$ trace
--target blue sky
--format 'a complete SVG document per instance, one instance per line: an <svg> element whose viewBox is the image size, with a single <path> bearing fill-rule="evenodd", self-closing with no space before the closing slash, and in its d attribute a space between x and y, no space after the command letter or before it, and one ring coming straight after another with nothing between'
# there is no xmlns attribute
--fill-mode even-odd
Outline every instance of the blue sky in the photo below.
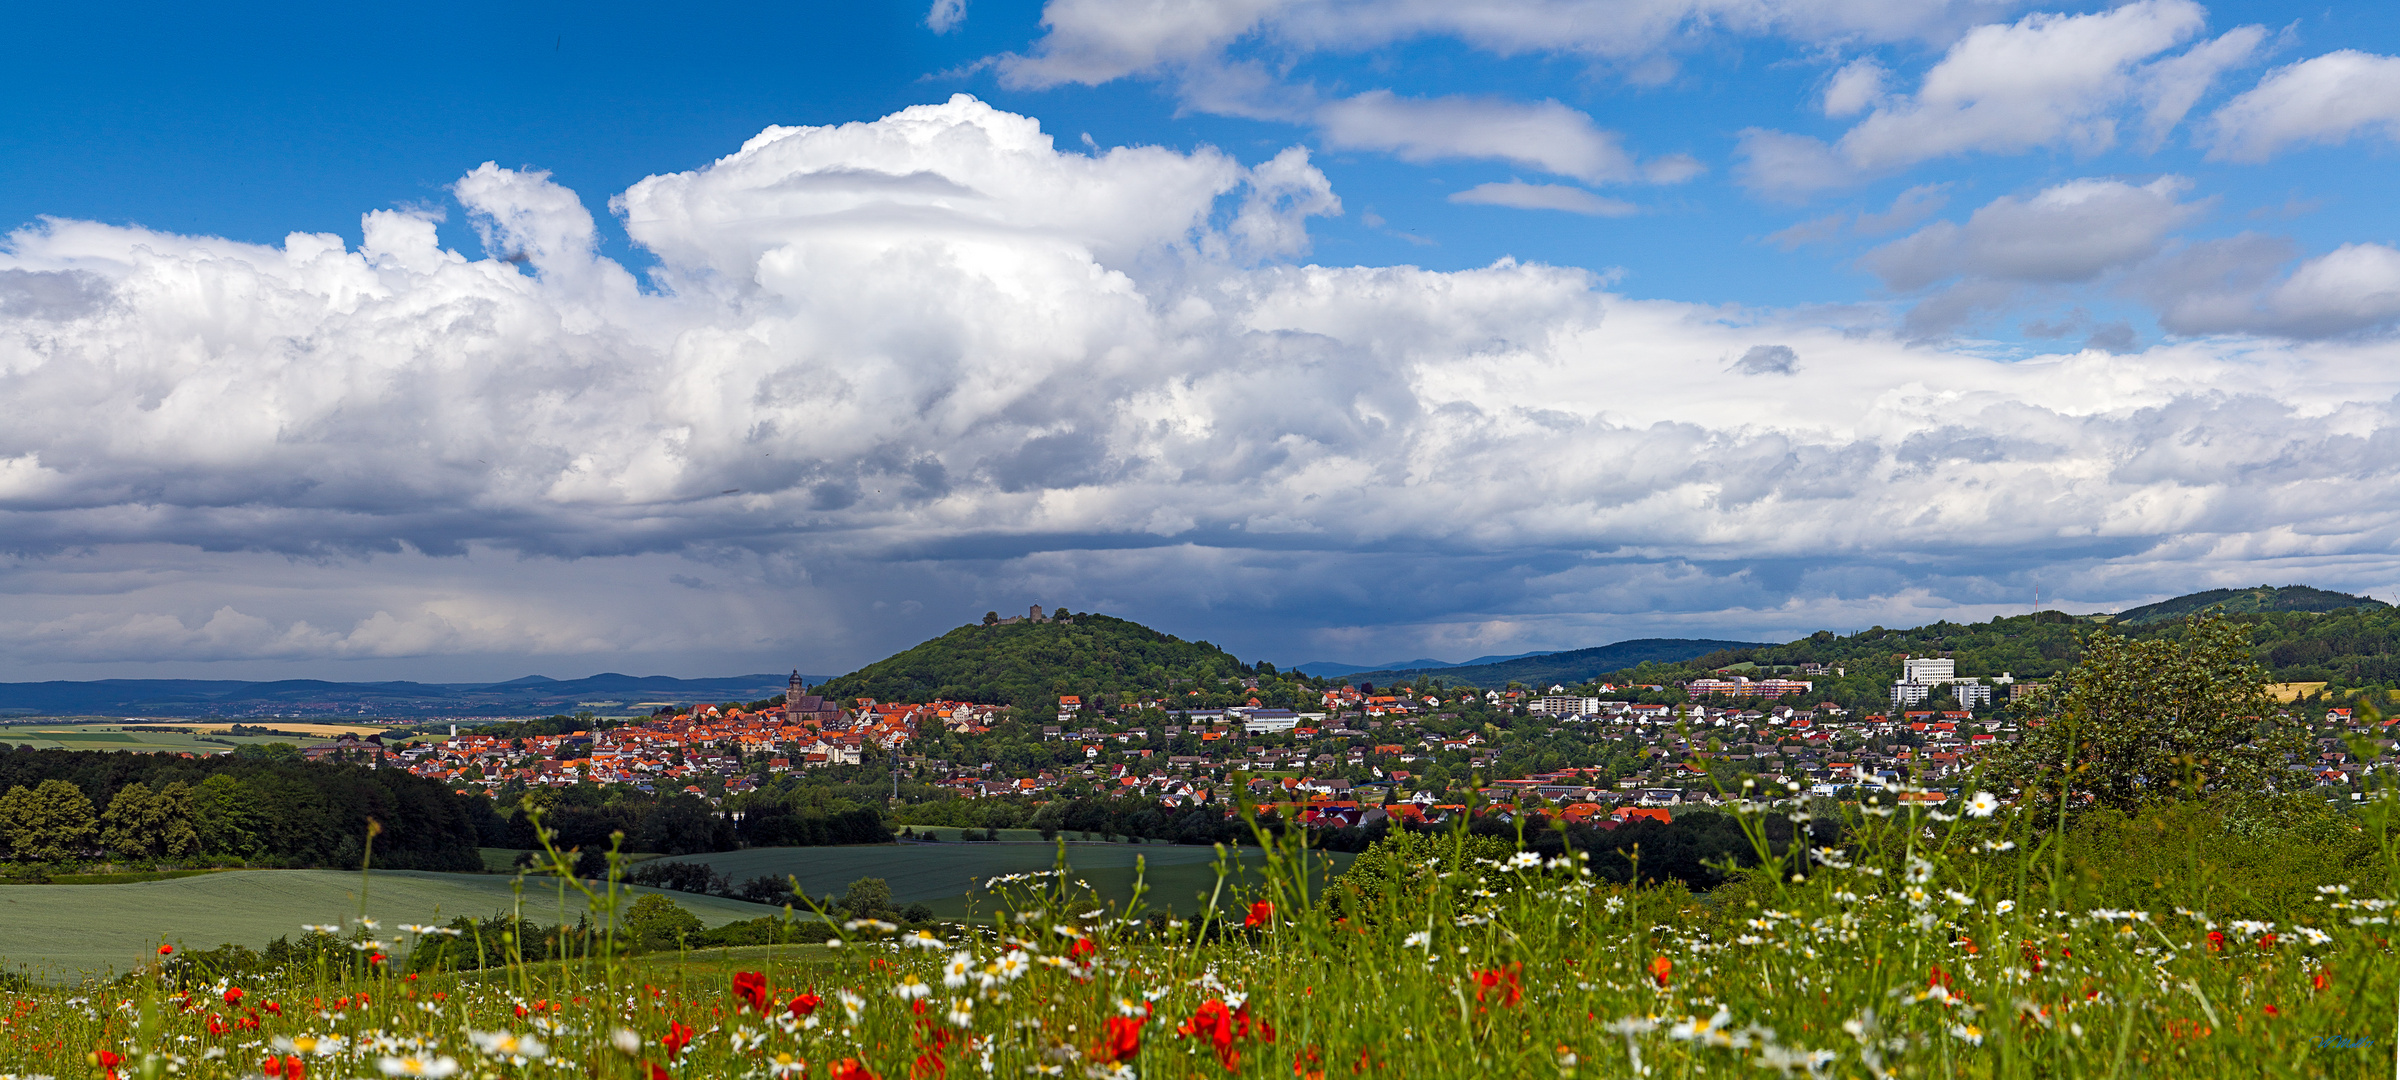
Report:
<svg viewBox="0 0 2400 1080"><path fill-rule="evenodd" d="M991 609L1041 602L1122 614L1282 662L1518 652L1658 634L1767 638L2021 609L2033 590L2091 609L2260 579L2392 593L2392 326L2400 316L2400 246L2387 182L2400 116L2400 17L2386 6L1741 0L1112 4L576 5L43 9L26 16L20 60L0 73L0 228L0 520L14 541L0 570L0 678L180 674L458 677L850 667Z"/></svg>

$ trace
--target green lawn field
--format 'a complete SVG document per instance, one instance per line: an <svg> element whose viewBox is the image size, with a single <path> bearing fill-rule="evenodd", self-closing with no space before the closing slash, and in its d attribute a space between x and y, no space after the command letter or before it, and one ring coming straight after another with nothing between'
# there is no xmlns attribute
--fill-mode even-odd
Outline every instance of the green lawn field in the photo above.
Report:
<svg viewBox="0 0 2400 1080"><path fill-rule="evenodd" d="M326 870L229 871L160 881L102 885L0 885L0 965L49 981L69 981L88 973L126 970L152 957L161 940L204 950L228 942L258 949L277 936L299 936L302 923L342 923L359 913L360 874ZM434 923L462 913L481 917L508 910L513 899L509 876L385 871L372 875L366 912L380 921L386 941L395 937L400 923ZM759 917L776 910L733 900L671 892L666 894L710 925ZM557 888L527 879L524 914L543 923L560 922ZM565 919L571 923L585 907L580 897L569 893Z"/></svg>

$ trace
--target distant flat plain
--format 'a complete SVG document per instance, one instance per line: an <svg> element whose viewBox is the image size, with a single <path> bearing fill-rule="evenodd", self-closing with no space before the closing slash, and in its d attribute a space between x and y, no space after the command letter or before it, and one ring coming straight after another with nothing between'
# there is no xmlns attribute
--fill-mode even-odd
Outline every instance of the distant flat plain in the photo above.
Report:
<svg viewBox="0 0 2400 1080"><path fill-rule="evenodd" d="M267 722L252 725L290 734L258 736L226 734L234 723L170 722L155 725L119 720L81 723L51 721L0 725L0 746L23 745L38 749L63 749L105 751L176 752L209 754L226 753L241 745L278 743L310 744L327 740L346 732L365 734L386 730L374 725Z"/></svg>

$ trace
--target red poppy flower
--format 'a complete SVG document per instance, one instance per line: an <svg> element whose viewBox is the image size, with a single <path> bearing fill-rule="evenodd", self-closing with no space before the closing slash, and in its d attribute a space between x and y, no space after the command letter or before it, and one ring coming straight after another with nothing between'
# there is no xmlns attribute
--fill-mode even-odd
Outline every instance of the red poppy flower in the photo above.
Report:
<svg viewBox="0 0 2400 1080"><path fill-rule="evenodd" d="M1951 976L1937 964L1931 967L1928 979L1928 988L1939 987L1946 991L1950 989L1952 984Z"/></svg>
<svg viewBox="0 0 2400 1080"><path fill-rule="evenodd" d="M174 946L167 944L163 944L158 947L157 954L161 956L168 956L172 954L174 950Z"/></svg>
<svg viewBox="0 0 2400 1080"><path fill-rule="evenodd" d="M696 1036L696 1030L690 1026L679 1021L670 1023L669 1032L661 1038L660 1043L670 1057L680 1055L690 1044Z"/></svg>
<svg viewBox="0 0 2400 1080"><path fill-rule="evenodd" d="M93 1064L105 1070L107 1080L120 1080L116 1069L124 1062L122 1056L112 1051L98 1049L88 1058Z"/></svg>
<svg viewBox="0 0 2400 1080"><path fill-rule="evenodd" d="M1093 955L1096 951L1096 945L1089 937L1078 937L1074 941L1069 950L1070 955L1078 958Z"/></svg>
<svg viewBox="0 0 2400 1080"><path fill-rule="evenodd" d="M2213 952L2222 951L2226 940L2225 935L2220 931L2211 930L2207 933L2206 938L2209 950Z"/></svg>
<svg viewBox="0 0 2400 1080"><path fill-rule="evenodd" d="M2278 936L2272 933L2262 935L2258 942L2258 946L2263 950L2270 949L2278 942Z"/></svg>
<svg viewBox="0 0 2400 1080"><path fill-rule="evenodd" d="M1145 1017L1114 1016L1106 1019L1103 1038L1090 1049L1089 1056L1094 1062L1115 1063L1128 1061L1138 1054L1143 1029L1146 1021Z"/></svg>
<svg viewBox="0 0 2400 1080"><path fill-rule="evenodd" d="M1507 967L1486 970L1475 973L1474 978L1477 985L1476 996L1477 1003L1484 1003L1488 997L1497 997L1502 1006L1514 1006L1522 999L1522 992L1519 980L1522 963L1513 963Z"/></svg>
<svg viewBox="0 0 2400 1080"><path fill-rule="evenodd" d="M2329 970L2321 969L2312 974L2311 985L2313 990L2321 992L2328 988L2330 981Z"/></svg>
<svg viewBox="0 0 2400 1080"><path fill-rule="evenodd" d="M279 1003L270 1000L264 1003L263 1008L272 1015L281 1016L283 1010Z"/></svg>
<svg viewBox="0 0 2400 1080"><path fill-rule="evenodd" d="M2264 1006L2264 1013L2270 1017L2279 1017L2280 1013L2276 1006L2271 1004Z"/></svg>
<svg viewBox="0 0 2400 1080"><path fill-rule="evenodd" d="M743 1006L765 1016L771 1006L771 996L763 973L745 971L736 973L732 979L733 993Z"/></svg>
<svg viewBox="0 0 2400 1080"><path fill-rule="evenodd" d="M229 1005L237 1005L245 997L245 992L238 988L230 987L224 991L223 1000Z"/></svg>
<svg viewBox="0 0 2400 1080"><path fill-rule="evenodd" d="M1274 917L1274 909L1270 901L1260 900L1250 906L1244 922L1244 928L1254 928L1271 924Z"/></svg>
<svg viewBox="0 0 2400 1080"><path fill-rule="evenodd" d="M1664 956L1655 956L1648 966L1649 972L1659 987L1664 988L1668 985L1673 968L1672 962Z"/></svg>
<svg viewBox="0 0 2400 1080"><path fill-rule="evenodd" d="M878 1076L867 1068L855 1058L845 1058L831 1067L831 1080L881 1080Z"/></svg>
<svg viewBox="0 0 2400 1080"><path fill-rule="evenodd" d="M1210 1043L1220 1061L1221 1066L1229 1071L1239 1067L1240 1055L1233 1045L1236 1036L1234 1015L1221 999L1212 999L1200 1004L1191 1019L1178 1026L1179 1035L1204 1039Z"/></svg>
<svg viewBox="0 0 2400 1080"><path fill-rule="evenodd" d="M654 1062L646 1062L647 1073L649 1080L671 1080L670 1075L665 1068Z"/></svg>
<svg viewBox="0 0 2400 1080"><path fill-rule="evenodd" d="M1293 1075L1301 1080L1325 1080L1325 1071L1323 1067L1319 1047L1309 1046L1296 1054L1292 1068Z"/></svg>
<svg viewBox="0 0 2400 1080"><path fill-rule="evenodd" d="M788 1011L793 1018L805 1018L812 1014L822 1003L822 997L813 993L803 993L793 998L788 1004Z"/></svg>

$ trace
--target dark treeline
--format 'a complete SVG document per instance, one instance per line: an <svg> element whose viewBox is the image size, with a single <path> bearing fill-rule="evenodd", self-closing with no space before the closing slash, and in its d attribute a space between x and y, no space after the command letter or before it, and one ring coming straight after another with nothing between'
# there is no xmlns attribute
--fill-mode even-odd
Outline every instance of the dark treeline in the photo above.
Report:
<svg viewBox="0 0 2400 1080"><path fill-rule="evenodd" d="M1470 836L1492 838L1552 860L1571 848L1588 853L1594 875L1609 882L1655 884L1675 881L1700 892L1716 888L1731 878L1731 870L1759 865L1757 851L1733 815L1703 810L1682 813L1669 823L1638 817L1608 829L1573 823L1561 830L1542 814L1529 815L1523 826L1496 813L1477 817L1465 827ZM1333 851L1364 852L1391 833L1392 825L1382 820L1364 828L1335 830L1312 835L1311 845ZM1779 857L1787 854L1795 828L1785 817L1773 815L1763 823L1770 852ZM1805 842L1811 846L1830 844L1838 838L1832 822L1817 821ZM1450 826L1402 826L1412 833L1430 838L1448 835Z"/></svg>
<svg viewBox="0 0 2400 1080"><path fill-rule="evenodd" d="M610 849L615 834L622 834L621 851L677 855L729 850L737 847L734 823L698 797L682 794L654 797L580 784L528 794L521 810L505 819L505 826L490 846L530 849L541 847L535 833L537 810L540 826L552 832L551 842L562 851L578 849L595 856Z"/></svg>
<svg viewBox="0 0 2400 1080"><path fill-rule="evenodd" d="M277 867L358 866L365 852L369 820L381 825L374 843L374 865L398 869L480 870L478 819L492 815L486 799L457 795L442 784L401 771L240 753L202 758L121 752L20 749L0 755L0 789L8 803L0 819L0 854L22 862L70 862L106 856L122 860L214 859Z"/></svg>
<svg viewBox="0 0 2400 1080"><path fill-rule="evenodd" d="M825 813L771 805L747 812L734 831L747 846L813 846L888 843L893 835L880 810L869 807Z"/></svg>
<svg viewBox="0 0 2400 1080"><path fill-rule="evenodd" d="M535 834L536 818L560 851L580 851L576 870L587 877L606 873L605 853L614 845L621 852L678 856L735 850L747 846L811 846L891 842L893 835L880 807L860 804L809 785L795 783L789 788L740 796L724 812L689 794L652 795L621 786L576 785L525 793L514 812L497 820L486 841L489 846L531 849L541 846Z"/></svg>
<svg viewBox="0 0 2400 1080"><path fill-rule="evenodd" d="M1575 824L1560 832L1538 816L1528 822L1524 847L1550 859L1570 847L1590 853L1593 873L1613 882L1650 884L1676 880L1695 890L1714 889L1729 879L1728 869L1758 865L1755 847L1732 814L1704 810L1679 813L1671 823L1636 817L1610 830ZM1782 815L1768 815L1762 824L1773 855L1785 855L1794 835L1794 825ZM1809 846L1829 844L1837 839L1835 826L1830 820L1813 823L1803 843ZM1478 820L1470 829L1486 835L1514 835L1514 825L1488 817Z"/></svg>

